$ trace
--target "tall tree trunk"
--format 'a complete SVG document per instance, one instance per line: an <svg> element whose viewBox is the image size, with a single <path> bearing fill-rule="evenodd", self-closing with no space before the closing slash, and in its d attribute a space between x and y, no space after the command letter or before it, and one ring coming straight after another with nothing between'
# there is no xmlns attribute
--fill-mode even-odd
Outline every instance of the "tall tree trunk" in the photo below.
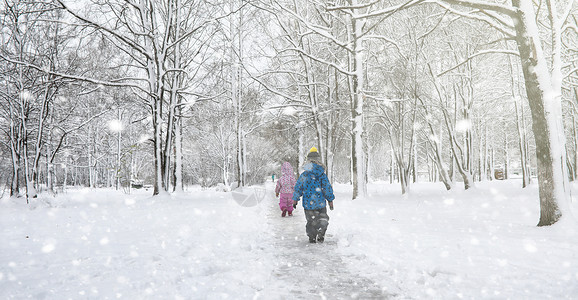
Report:
<svg viewBox="0 0 578 300"><path fill-rule="evenodd" d="M174 88L171 90L168 102L168 112L166 130L166 134L163 153L163 158L164 166L163 175L164 175L163 179L166 192L170 189L170 181L171 176L170 167L172 166L173 154L173 149L174 142L173 135L175 126L174 126L176 118L174 113L175 111L175 98L177 97L176 92L176 87L172 87Z"/></svg>
<svg viewBox="0 0 578 300"><path fill-rule="evenodd" d="M455 130L455 126L453 123L450 115L442 100L444 97L441 86L433 72L430 65L429 68L429 72L434 81L434 85L439 99L439 107L442 112L445 127L448 132L452 161L452 173L454 165L460 174L464 184L464 189L468 189L472 187L473 183L472 173L467 168L467 158L456 137ZM455 106L453 120L455 120L457 113L457 109Z"/></svg>
<svg viewBox="0 0 578 300"><path fill-rule="evenodd" d="M363 42L361 36L363 23L361 20L351 18L352 30L352 40L353 48L352 67L353 75L351 79L351 87L352 97L351 114L352 126L351 124L352 144L352 167L353 191L352 198L355 199L367 196L367 188L365 180L364 159L363 134L364 130L364 121L363 114L364 96L362 90L364 86L363 69Z"/></svg>
<svg viewBox="0 0 578 300"><path fill-rule="evenodd" d="M390 152L390 157L389 176L389 183L392 184L393 184L394 180L395 168L395 158L393 149L391 149Z"/></svg>
<svg viewBox="0 0 578 300"><path fill-rule="evenodd" d="M524 108L518 108L518 104L516 98L514 101L517 127L519 136L518 141L520 151L520 155L521 169L523 178L522 182L522 186L524 189L527 185L526 179L529 174L526 174L527 166L526 167L527 159L526 160L527 155L525 145L525 135L522 129L524 125L520 117L520 112L518 112Z"/></svg>
<svg viewBox="0 0 578 300"><path fill-rule="evenodd" d="M305 137L305 121L302 120L302 115L303 114L299 113L298 116L297 126L296 127L298 135L298 143L297 150L298 162L297 171L299 174L299 168L303 166L305 161L305 147L304 143Z"/></svg>
<svg viewBox="0 0 578 300"><path fill-rule="evenodd" d="M509 144L509 137L507 132L505 132L504 145L504 167L503 169L504 179L509 179L509 159L510 155ZM506 125L503 126L506 127Z"/></svg>
<svg viewBox="0 0 578 300"><path fill-rule="evenodd" d="M20 181L19 183L20 173L20 156L18 152L16 146L17 141L14 135L16 133L11 133L11 139L10 143L12 163L12 176L11 183L10 196L16 197L19 196L20 190L19 192ZM13 131L13 126L11 126L11 131Z"/></svg>
<svg viewBox="0 0 578 300"><path fill-rule="evenodd" d="M573 146L571 150L572 157L568 157L567 160L574 166L570 176L574 182L574 180L578 179L578 169L577 171L578 165L578 128L576 125L576 115L578 114L578 110L576 104L578 93L578 88L573 88L574 96L573 100L571 100L572 107L571 111L572 111L571 115L572 119L572 136L571 134L572 140L572 144Z"/></svg>
<svg viewBox="0 0 578 300"><path fill-rule="evenodd" d="M180 72L174 75L173 85L171 91L171 96L174 97L175 107L174 139L174 164L173 173L174 191L178 192L183 191L182 172L182 123L182 97L177 93L177 89L181 88L183 84L183 79L184 73ZM175 16L173 25L175 29L175 41L179 41L182 35L181 30L181 17L180 12L182 8L180 0L175 0ZM174 59L174 65L175 69L182 69L181 43L178 43L175 47L173 59ZM228 181L225 185L229 186Z"/></svg>
<svg viewBox="0 0 578 300"><path fill-rule="evenodd" d="M174 190L178 192L183 192L182 164L183 166L182 160L183 156L182 151L182 120L180 117L175 124L175 155L174 178L174 182L175 186Z"/></svg>
<svg viewBox="0 0 578 300"><path fill-rule="evenodd" d="M49 192L53 194L55 193L55 182L56 177L55 175L53 162L51 161L52 145L53 142L52 137L52 131L53 127L52 126L48 128L47 137L47 141L45 150L46 176L46 185ZM53 121L53 117L51 113L50 119L51 117L50 123L54 122Z"/></svg>
<svg viewBox="0 0 578 300"><path fill-rule="evenodd" d="M21 143L19 131L18 120L13 103L9 103L10 122L9 127L10 131L9 136L10 149L12 162L12 174L10 196L14 197L18 197L20 192L20 167L21 163L20 150L20 145ZM11 97L10 91L8 89L8 96Z"/></svg>
<svg viewBox="0 0 578 300"><path fill-rule="evenodd" d="M161 128L162 124L161 109L161 101L157 99L154 99L152 105L152 111L153 119L152 117L153 130L154 138L153 136L154 144L153 142L154 150L154 184L153 195L158 195L164 190L162 160L162 132Z"/></svg>
<svg viewBox="0 0 578 300"><path fill-rule="evenodd" d="M561 121L561 113L560 92L553 88L547 64L542 48L535 19L534 9L531 1L512 0L513 5L518 8L514 23L516 31L516 38L526 85L526 90L532 115L532 125L536 143L536 149L540 204L540 218L538 226L547 226L556 223L569 209L567 204L565 161L563 137L564 133Z"/></svg>
<svg viewBox="0 0 578 300"><path fill-rule="evenodd" d="M444 167L442 156L442 152L443 146L439 144L443 142L443 138L441 135L444 132L441 130L442 126L440 124L440 134L436 134L434 127L429 120L429 118L425 118L428 126L430 137L431 137L428 141L432 148L433 152L432 160L437 168L440 178L447 190L451 189L453 184L451 179ZM421 104L425 107L425 103L420 97L416 98L419 100Z"/></svg>
<svg viewBox="0 0 578 300"><path fill-rule="evenodd" d="M237 186L240 187L245 185L246 170L245 167L246 164L244 160L245 156L243 145L244 145L244 137L241 117L242 111L242 72L241 68L243 51L242 52L243 43L241 35L241 27L243 15L240 9L238 15L238 20L234 20L236 16L231 16L230 27L230 44L231 48L230 52L231 66L231 95L234 112L234 118L236 137L236 162ZM234 11L237 1L231 1L230 3L231 11Z"/></svg>

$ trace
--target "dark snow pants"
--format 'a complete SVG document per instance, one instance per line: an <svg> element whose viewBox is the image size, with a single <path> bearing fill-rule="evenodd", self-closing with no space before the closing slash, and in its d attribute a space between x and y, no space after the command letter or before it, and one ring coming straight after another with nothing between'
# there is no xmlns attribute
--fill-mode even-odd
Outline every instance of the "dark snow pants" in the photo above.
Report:
<svg viewBox="0 0 578 300"><path fill-rule="evenodd" d="M304 210L307 222L306 225L306 232L310 239L316 239L316 237L324 237L328 225L329 217L327 214L327 207L315 210Z"/></svg>

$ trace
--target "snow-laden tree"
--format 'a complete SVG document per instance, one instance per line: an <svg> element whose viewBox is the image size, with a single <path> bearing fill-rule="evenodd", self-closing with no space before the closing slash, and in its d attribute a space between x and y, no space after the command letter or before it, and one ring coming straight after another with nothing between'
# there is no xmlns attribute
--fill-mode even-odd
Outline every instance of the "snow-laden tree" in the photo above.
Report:
<svg viewBox="0 0 578 300"><path fill-rule="evenodd" d="M576 180L578 177L578 132L577 128L578 116L578 60L575 58L578 51L578 18L574 12L568 19L561 30L562 50L562 60L564 63L562 66L563 84L562 89L563 108L565 108L567 136L570 138L567 145L567 157L571 180Z"/></svg>
<svg viewBox="0 0 578 300"><path fill-rule="evenodd" d="M301 22L295 22L295 15L306 15L319 22L327 22L326 26L337 32L342 31L342 27L333 18L326 18L317 14L313 5L304 2L286 3L259 3L261 8L273 17L264 30L271 42L269 46L274 51L268 68L258 70L251 77L276 96L268 101L268 110L279 110L279 117L289 121L281 123L299 134L295 140L295 154L298 159L297 165L301 166L310 147L315 145L319 150L328 175L332 179L335 153L343 137L341 128L346 124L343 120L348 109L349 96L346 77L331 65L347 60L347 56L335 45L308 33L310 29ZM260 53L265 56L271 56L270 50Z"/></svg>
<svg viewBox="0 0 578 300"><path fill-rule="evenodd" d="M131 1L98 1L89 5L90 13L83 13L68 2L58 0L59 5L86 26L96 29L131 60L125 64L134 69L132 77L117 79L117 81L130 82L136 94L149 109L153 131L152 137L155 169L154 186L154 194L169 190L170 184L171 166L175 163L175 181L180 182L180 167L181 161L180 140L181 108L204 96L196 90L206 70L200 68L214 53L208 53L210 42L217 31L216 21L232 13L223 11L224 3L209 1L176 0L162 2L145 0Z"/></svg>
<svg viewBox="0 0 578 300"><path fill-rule="evenodd" d="M558 2L550 0L540 1L537 8L532 1L512 0L511 5L488 1L450 0L440 0L435 2L455 14L465 17L479 20L488 24L503 34L505 39L515 39L525 81L525 87L532 115L533 132L536 140L537 169L540 194L541 215L538 226L551 225L557 222L563 215L568 214L568 195L564 129L562 123L561 96L562 85L561 34L575 6L574 0ZM549 24L547 32L543 34L540 30L537 20ZM540 9L545 12L546 19L541 18ZM543 50L545 46L551 47L547 53ZM512 52L507 50L501 51L505 53ZM464 7L474 10L463 10ZM559 10L558 4L563 4ZM494 52L501 50L494 48ZM478 56L482 52L473 54Z"/></svg>
<svg viewBox="0 0 578 300"><path fill-rule="evenodd" d="M18 1L4 1L0 12L1 40L0 52L2 76L0 98L2 115L4 123L3 130L7 139L2 142L10 149L12 161L11 195L15 196L19 195L21 184L25 187L27 200L36 197L39 187L40 162L45 152L51 117L54 112L54 102L63 83L62 79L44 71L56 71L66 65L62 63L62 48L69 39L60 32L64 32L60 24L45 21L52 19L57 19L61 16L53 7L42 2ZM42 68L30 68L25 64L31 64Z"/></svg>
<svg viewBox="0 0 578 300"><path fill-rule="evenodd" d="M276 17L282 21L299 23L296 31L298 39L294 39L293 48L284 49L293 51L306 58L305 63L315 62L332 68L347 79L349 109L351 116L351 167L353 187L353 199L366 195L366 165L364 139L364 104L366 96L366 43L370 40L382 40L386 43L393 42L386 37L374 34L373 30L380 21L406 5L387 7L386 3L376 2L369 2L353 0L332 3L320 2L311 3L307 1L261 1L265 7L276 15L281 14L285 17ZM317 99L315 93L314 86L308 85L309 99ZM318 74L305 73L305 82L311 83ZM316 51L320 46L329 50L320 55ZM303 70L308 71L307 64Z"/></svg>

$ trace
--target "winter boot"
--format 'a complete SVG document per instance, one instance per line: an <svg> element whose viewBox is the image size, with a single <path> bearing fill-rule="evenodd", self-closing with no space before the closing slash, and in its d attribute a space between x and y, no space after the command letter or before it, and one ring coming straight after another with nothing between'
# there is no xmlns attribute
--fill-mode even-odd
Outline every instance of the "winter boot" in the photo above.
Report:
<svg viewBox="0 0 578 300"><path fill-rule="evenodd" d="M316 238L314 237L309 237L309 243L316 243Z"/></svg>
<svg viewBox="0 0 578 300"><path fill-rule="evenodd" d="M324 236L319 235L317 238L317 242L322 243L324 242Z"/></svg>
<svg viewBox="0 0 578 300"><path fill-rule="evenodd" d="M287 211L288 210L284 209L281 216L284 217L286 216Z"/></svg>
<svg viewBox="0 0 578 300"><path fill-rule="evenodd" d="M288 216L292 216L292 211L288 211Z"/></svg>

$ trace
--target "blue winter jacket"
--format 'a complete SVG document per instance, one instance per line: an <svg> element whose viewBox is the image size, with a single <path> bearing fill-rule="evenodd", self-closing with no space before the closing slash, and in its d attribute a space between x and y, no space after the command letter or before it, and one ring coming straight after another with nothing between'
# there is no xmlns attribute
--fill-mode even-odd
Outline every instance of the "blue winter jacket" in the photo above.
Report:
<svg viewBox="0 0 578 300"><path fill-rule="evenodd" d="M333 193L333 190L327 176L324 172L324 167L314 163L309 163L304 166L304 172L299 177L294 188L293 199L295 201L299 201L302 196L303 198L303 206L305 210L314 210L326 207L326 201L333 201L335 197Z"/></svg>

